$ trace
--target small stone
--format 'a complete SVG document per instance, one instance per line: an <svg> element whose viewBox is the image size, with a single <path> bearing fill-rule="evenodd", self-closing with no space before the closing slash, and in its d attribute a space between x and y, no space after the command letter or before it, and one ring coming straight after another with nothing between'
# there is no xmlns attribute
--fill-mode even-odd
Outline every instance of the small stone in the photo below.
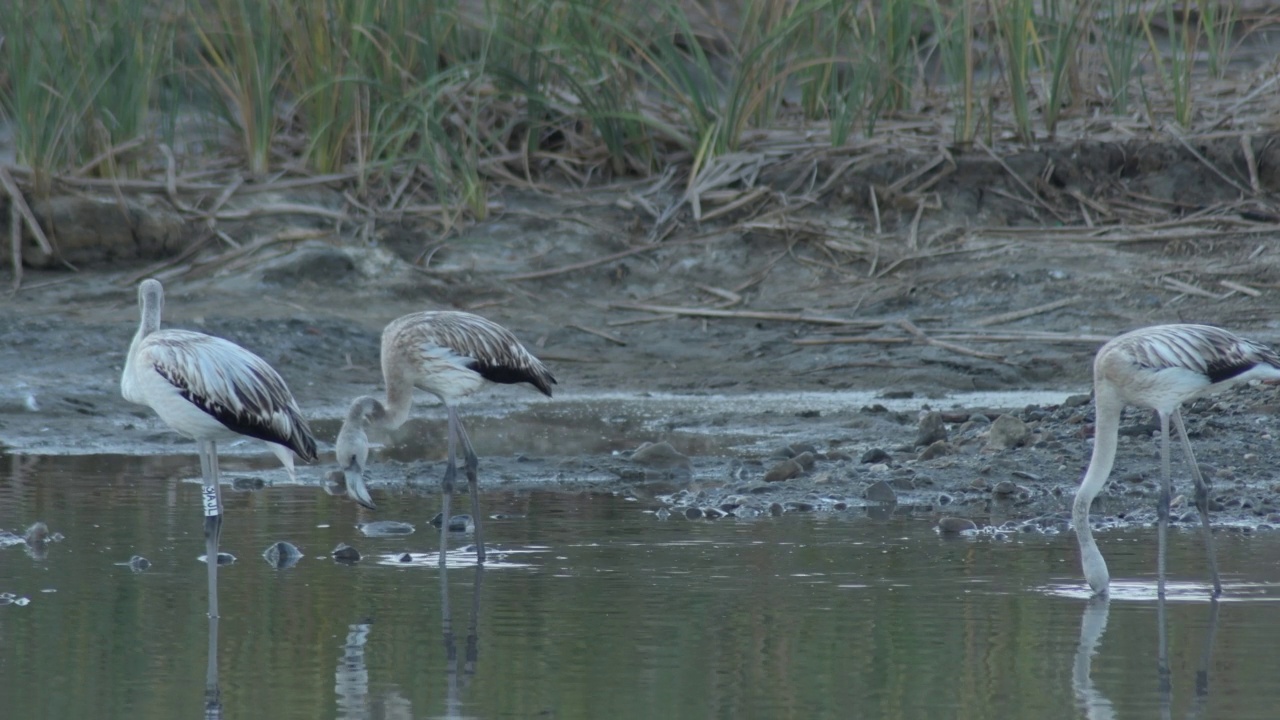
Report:
<svg viewBox="0 0 1280 720"><path fill-rule="evenodd" d="M667 520L671 514L669 510L665 507L661 507L654 513L658 520Z"/></svg>
<svg viewBox="0 0 1280 720"><path fill-rule="evenodd" d="M1004 480L996 484L992 489L992 493L999 496L1008 496L1017 493L1019 488L1016 483L1008 480Z"/></svg>
<svg viewBox="0 0 1280 720"><path fill-rule="evenodd" d="M690 520L702 518L703 516L703 511L699 508L691 507L685 509L684 514L685 518Z"/></svg>
<svg viewBox="0 0 1280 720"><path fill-rule="evenodd" d="M356 526L365 537L379 537L400 536L412 534L415 530L413 525L405 522L389 521L377 521L359 524Z"/></svg>
<svg viewBox="0 0 1280 720"><path fill-rule="evenodd" d="M360 553L355 548L350 546L345 543L341 543L330 553L335 561L349 564L359 562L361 558Z"/></svg>
<svg viewBox="0 0 1280 720"><path fill-rule="evenodd" d="M797 501L793 501L785 503L785 509L787 510L801 512L810 512L814 511L815 507L812 503Z"/></svg>
<svg viewBox="0 0 1280 720"><path fill-rule="evenodd" d="M785 481L802 474L804 470L802 466L792 459L784 459L768 471L763 478L765 482L778 482Z"/></svg>
<svg viewBox="0 0 1280 720"><path fill-rule="evenodd" d="M237 477L232 480L231 484L232 490L243 492L250 492L260 490L265 487L265 483L261 478L245 477Z"/></svg>
<svg viewBox="0 0 1280 720"><path fill-rule="evenodd" d="M152 564L147 558L137 555L133 555L128 562L129 568L134 572L143 572L150 568Z"/></svg>
<svg viewBox="0 0 1280 720"><path fill-rule="evenodd" d="M277 541L266 548L263 553L264 560L275 569L286 569L294 566L302 558L302 554L296 546L286 541Z"/></svg>
<svg viewBox="0 0 1280 720"><path fill-rule="evenodd" d="M230 553L224 552L218 552L216 560L218 565L221 566L233 564L238 559ZM207 555L202 555L197 558L201 562L207 563Z"/></svg>
<svg viewBox="0 0 1280 720"><path fill-rule="evenodd" d="M1091 398L1090 394L1077 394L1069 396L1064 400L1063 404L1065 407L1072 408L1080 407L1088 404Z"/></svg>
<svg viewBox="0 0 1280 720"><path fill-rule="evenodd" d="M868 467L868 471L872 473L887 473L890 469L889 465L882 463L876 463Z"/></svg>
<svg viewBox="0 0 1280 720"><path fill-rule="evenodd" d="M644 443L633 452L629 459L636 464L655 469L682 469L691 470L691 462L689 457L679 452L669 442L664 441L656 443Z"/></svg>
<svg viewBox="0 0 1280 720"><path fill-rule="evenodd" d="M891 456L884 450L880 448L872 448L864 453L860 458L860 464L867 464L878 463L890 460Z"/></svg>
<svg viewBox="0 0 1280 720"><path fill-rule="evenodd" d="M803 471L809 471L814 467L816 460L813 452L807 450L798 454L790 460L801 467Z"/></svg>
<svg viewBox="0 0 1280 720"><path fill-rule="evenodd" d="M947 440L946 425L941 413L936 411L932 411L924 414L920 419L917 431L914 447L927 446L939 441Z"/></svg>
<svg viewBox="0 0 1280 720"><path fill-rule="evenodd" d="M937 528L940 533L945 534L958 534L967 531L976 531L977 527L975 522L967 518L947 517L943 517L938 521Z"/></svg>
<svg viewBox="0 0 1280 720"><path fill-rule="evenodd" d="M1030 430L1025 422L1014 416L1006 414L1000 416L993 422L988 434L987 447L995 450L1014 448L1024 443L1030 435Z"/></svg>
<svg viewBox="0 0 1280 720"><path fill-rule="evenodd" d="M971 481L970 488L976 490L985 490L988 484L986 478L978 477Z"/></svg>
<svg viewBox="0 0 1280 720"><path fill-rule="evenodd" d="M886 503L897 503L897 494L891 485L885 481L879 481L869 485L864 494L865 499L875 502Z"/></svg>
<svg viewBox="0 0 1280 720"><path fill-rule="evenodd" d="M407 552L405 552L398 557L398 561L402 563L409 563L413 561L413 558L411 554Z"/></svg>
<svg viewBox="0 0 1280 720"><path fill-rule="evenodd" d="M474 523L472 517L468 514L460 514L451 516L449 523L449 532L470 533L474 532ZM441 525L443 513L437 513L429 523L438 529Z"/></svg>
<svg viewBox="0 0 1280 720"><path fill-rule="evenodd" d="M703 516L708 519L718 519L725 516L725 513L716 508L703 508Z"/></svg>
<svg viewBox="0 0 1280 720"><path fill-rule="evenodd" d="M921 451L918 457L919 461L926 461L952 454L954 450L953 446L945 440L937 440L929 445Z"/></svg>
<svg viewBox="0 0 1280 720"><path fill-rule="evenodd" d="M769 514L774 517L781 516L784 512L784 507L779 502L774 502L769 505L768 510Z"/></svg>
<svg viewBox="0 0 1280 720"><path fill-rule="evenodd" d="M43 522L36 522L27 528L24 534L24 539L27 544L34 546L45 542L50 539L50 533L47 525Z"/></svg>

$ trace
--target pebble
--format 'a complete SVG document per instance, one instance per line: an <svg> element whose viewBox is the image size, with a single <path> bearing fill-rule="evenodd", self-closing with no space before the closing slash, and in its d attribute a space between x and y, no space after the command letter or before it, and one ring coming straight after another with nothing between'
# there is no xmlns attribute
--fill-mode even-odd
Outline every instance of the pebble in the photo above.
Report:
<svg viewBox="0 0 1280 720"><path fill-rule="evenodd" d="M414 525L404 522L387 520L359 524L356 526L362 534L368 537L379 537L400 536L412 534L415 530Z"/></svg>
<svg viewBox="0 0 1280 720"><path fill-rule="evenodd" d="M449 522L449 532L469 533L474 532L474 523L472 517L468 514L460 514L456 515L452 515ZM438 529L441 525L443 513L437 513L429 523Z"/></svg>
<svg viewBox="0 0 1280 720"><path fill-rule="evenodd" d="M233 564L237 559L233 554L220 551L217 555L217 564L221 566ZM207 563L207 555L202 555L198 557L198 561Z"/></svg>
<svg viewBox="0 0 1280 720"><path fill-rule="evenodd" d="M768 513L772 516L776 517L781 516L784 512L783 505L777 502L772 502L768 507Z"/></svg>
<svg viewBox="0 0 1280 720"><path fill-rule="evenodd" d="M793 459L784 459L768 471L762 479L766 482L780 482L785 481L800 475L804 472L804 468Z"/></svg>
<svg viewBox="0 0 1280 720"><path fill-rule="evenodd" d="M1000 416L993 422L988 434L987 448L999 450L1014 448L1024 443L1030 435L1030 431L1026 423L1015 416L1005 414Z"/></svg>
<svg viewBox="0 0 1280 720"><path fill-rule="evenodd" d="M286 541L277 541L266 548L263 553L264 560L270 565L277 569L286 569L294 566L302 558L302 554L296 546Z"/></svg>
<svg viewBox="0 0 1280 720"><path fill-rule="evenodd" d="M812 469L816 462L814 452L807 450L794 456L791 460L802 468L803 471L808 471Z"/></svg>
<svg viewBox="0 0 1280 720"><path fill-rule="evenodd" d="M919 453L918 460L925 461L952 454L954 450L953 446L945 440L938 440L928 445L924 450Z"/></svg>
<svg viewBox="0 0 1280 720"><path fill-rule="evenodd" d="M1019 488L1017 484L1007 479L996 484L992 489L993 494L1001 496L1008 496L1017 493Z"/></svg>
<svg viewBox="0 0 1280 720"><path fill-rule="evenodd" d="M692 470L692 465L689 457L679 452L668 442L664 441L656 443L643 443L633 452L629 459L633 463L654 469L679 469Z"/></svg>
<svg viewBox="0 0 1280 720"><path fill-rule="evenodd" d="M655 513L656 519L665 521L669 518L671 514L669 510L665 507L660 507Z"/></svg>
<svg viewBox="0 0 1280 720"><path fill-rule="evenodd" d="M133 555L127 563L132 572L143 572L150 568L152 564L147 558L139 555Z"/></svg>
<svg viewBox="0 0 1280 720"><path fill-rule="evenodd" d="M232 480L231 484L232 490L243 492L248 492L260 490L264 488L266 484L261 478L245 477L237 477Z"/></svg>
<svg viewBox="0 0 1280 720"><path fill-rule="evenodd" d="M859 462L862 464L869 464L885 462L891 459L891 455L881 448L872 448L864 453L860 458Z"/></svg>
<svg viewBox="0 0 1280 720"><path fill-rule="evenodd" d="M405 552L398 557L398 561L402 563L411 563L413 560L412 554Z"/></svg>
<svg viewBox="0 0 1280 720"><path fill-rule="evenodd" d="M698 519L703 517L703 511L699 508L695 507L685 508L684 515L686 519Z"/></svg>
<svg viewBox="0 0 1280 720"><path fill-rule="evenodd" d="M359 551L345 543L339 543L331 553L332 556L335 561L349 564L359 562L361 558Z"/></svg>
<svg viewBox="0 0 1280 720"><path fill-rule="evenodd" d="M944 441L948 438L945 422L941 413L936 411L931 411L926 413L920 418L917 429L917 435L914 443L914 447L928 446L938 441Z"/></svg>
<svg viewBox="0 0 1280 720"><path fill-rule="evenodd" d="M938 521L937 528L940 533L947 534L956 534L967 531L977 531L977 526L975 522L967 518L947 517L943 517Z"/></svg>
<svg viewBox="0 0 1280 720"><path fill-rule="evenodd" d="M875 502L888 503L897 503L897 493L889 483L885 481L878 481L868 486L864 493L864 497L868 500Z"/></svg>

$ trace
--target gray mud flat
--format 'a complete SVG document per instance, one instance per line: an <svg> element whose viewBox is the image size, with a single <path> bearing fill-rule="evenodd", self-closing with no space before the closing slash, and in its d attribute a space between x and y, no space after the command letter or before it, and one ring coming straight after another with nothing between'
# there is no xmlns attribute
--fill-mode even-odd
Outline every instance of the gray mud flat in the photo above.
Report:
<svg viewBox="0 0 1280 720"><path fill-rule="evenodd" d="M825 231L793 242L737 225L675 231L666 246L612 261L637 219L618 205L624 189L600 188L584 196L508 193L490 220L464 229L420 263L426 236L398 227L368 244L340 236L297 243L230 274L197 265L161 268L168 292L163 324L227 337L266 358L287 381L328 451L350 399L380 390L378 337L386 322L408 312L449 307L480 313L510 328L555 373L557 397L545 400L526 387L495 388L462 407L480 452L484 487L533 485L631 492L655 508L702 511L735 505L761 510L841 512L836 507L911 507L920 512L1057 526L1088 461L1091 439L1090 370L1093 353L1106 339L1134 327L1165 322L1206 322L1276 344L1270 292L1187 293L1187 283L1211 287L1224 274L1236 285L1272 287L1280 276L1280 256L1249 231L1232 240L1101 244L974 225L957 189L920 221L919 236L939 235L943 247L903 256L911 212L887 218L883 236L871 238L856 206L811 207L794 217ZM194 477L193 445L164 428L149 410L123 402L117 382L137 319L136 282L146 268L109 266L76 273L29 271L23 291L0 299L0 445L11 454L152 455ZM1194 403L1187 413L1196 453L1210 471L1219 517L1225 523L1259 528L1276 522L1275 393L1245 388ZM379 451L370 477L376 493L406 486L434 492L442 469L443 413L424 396L407 425ZM1149 413L1127 413L1116 470L1096 512L1123 523L1149 520L1158 470ZM256 442L223 448L233 469L278 482L284 477ZM834 255L827 238L872 242L884 255ZM991 432L1002 415L1013 416L1018 437L992 442ZM631 457L645 443L665 443L664 457ZM300 479L319 484L327 466L301 468ZM1207 263L1219 274L1198 279L1186 268ZM1151 278L1177 275L1181 284L1153 284ZM942 414L922 429L927 410Z"/></svg>

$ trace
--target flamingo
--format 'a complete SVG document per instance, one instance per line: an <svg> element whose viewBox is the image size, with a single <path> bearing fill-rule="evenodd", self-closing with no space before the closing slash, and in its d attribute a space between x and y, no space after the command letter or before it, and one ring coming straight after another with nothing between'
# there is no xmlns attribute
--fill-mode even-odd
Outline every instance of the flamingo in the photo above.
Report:
<svg viewBox="0 0 1280 720"><path fill-rule="evenodd" d="M375 508L363 479L369 451L368 429L394 430L408 420L415 386L438 397L447 411L447 465L442 481L443 501L439 565L445 567L451 498L457 473L456 446L461 445L470 495L478 562L483 564L485 556L478 499L477 457L455 407L458 401L489 382L507 384L528 383L550 398L555 381L549 370L505 328L478 315L454 311L436 311L407 314L386 325L381 338L381 364L386 389L385 400L370 396L357 397L350 406L334 446L343 481L330 483L344 488L349 498L371 509Z"/></svg>
<svg viewBox="0 0 1280 720"><path fill-rule="evenodd" d="M140 325L132 341L121 378L121 392L125 400L150 407L177 433L196 440L203 481L202 497L209 585L209 617L218 617L216 576L222 509L216 441L245 436L265 441L293 475L292 452L309 462L316 458L316 442L285 382L264 359L227 340L192 331L159 328L163 305L163 286L155 279L146 279L139 285Z"/></svg>
<svg viewBox="0 0 1280 720"><path fill-rule="evenodd" d="M1096 411L1095 442L1091 460L1074 500L1072 518L1078 541L1085 578L1096 596L1107 594L1110 573L1091 533L1089 514L1091 504L1110 474L1115 458L1119 423L1123 407L1131 405L1152 409L1158 414L1161 428L1161 458L1162 484L1157 508L1158 526L1157 576L1159 597L1164 597L1165 567L1165 545L1171 498L1169 443L1169 422L1177 429L1195 484L1195 501L1202 524L1214 597L1221 594L1208 510L1208 490L1195 458L1179 408L1183 402L1247 381L1280 382L1280 355L1261 343L1245 339L1220 328L1201 325L1177 324L1140 328L1112 339L1099 350L1094 361L1094 387Z"/></svg>

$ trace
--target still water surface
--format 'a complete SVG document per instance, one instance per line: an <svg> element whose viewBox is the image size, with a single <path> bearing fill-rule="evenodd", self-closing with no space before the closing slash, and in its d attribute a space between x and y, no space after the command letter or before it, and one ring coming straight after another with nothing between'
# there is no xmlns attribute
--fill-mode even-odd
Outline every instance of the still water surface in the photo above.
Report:
<svg viewBox="0 0 1280 720"><path fill-rule="evenodd" d="M639 504L615 496L548 492L486 493L487 541L505 553L481 573L468 566L440 574L433 561L438 538L425 521L437 512L439 495L387 494L376 518L409 521L419 529L408 537L366 538L356 528L362 510L310 487L277 487L250 493L227 492L223 547L240 559L220 573L222 617L216 630L221 716L227 718L949 718L1275 717L1280 704L1280 533L1219 533L1220 561L1232 600L1218 604L1215 628L1203 594L1201 544L1194 533L1174 533L1170 558L1180 602L1167 602L1171 694L1163 695L1157 668L1157 604L1150 598L1153 538L1149 532L1107 532L1099 537L1119 585L1110 604L1088 603L1082 596L1073 536L1018 535L1008 541L940 539L929 515L795 514L749 521L661 521ZM194 457L4 457L0 457L0 528L17 531L39 518L67 536L36 560L20 545L0 549L0 589L31 601L0 606L0 716L7 718L204 718L210 643L201 528ZM277 539L295 543L306 555L295 567L279 571L263 560L261 552ZM341 541L358 547L365 559L354 566L335 564L327 553ZM120 564L140 554L154 563L145 573ZM445 643L446 616L454 643Z"/></svg>

